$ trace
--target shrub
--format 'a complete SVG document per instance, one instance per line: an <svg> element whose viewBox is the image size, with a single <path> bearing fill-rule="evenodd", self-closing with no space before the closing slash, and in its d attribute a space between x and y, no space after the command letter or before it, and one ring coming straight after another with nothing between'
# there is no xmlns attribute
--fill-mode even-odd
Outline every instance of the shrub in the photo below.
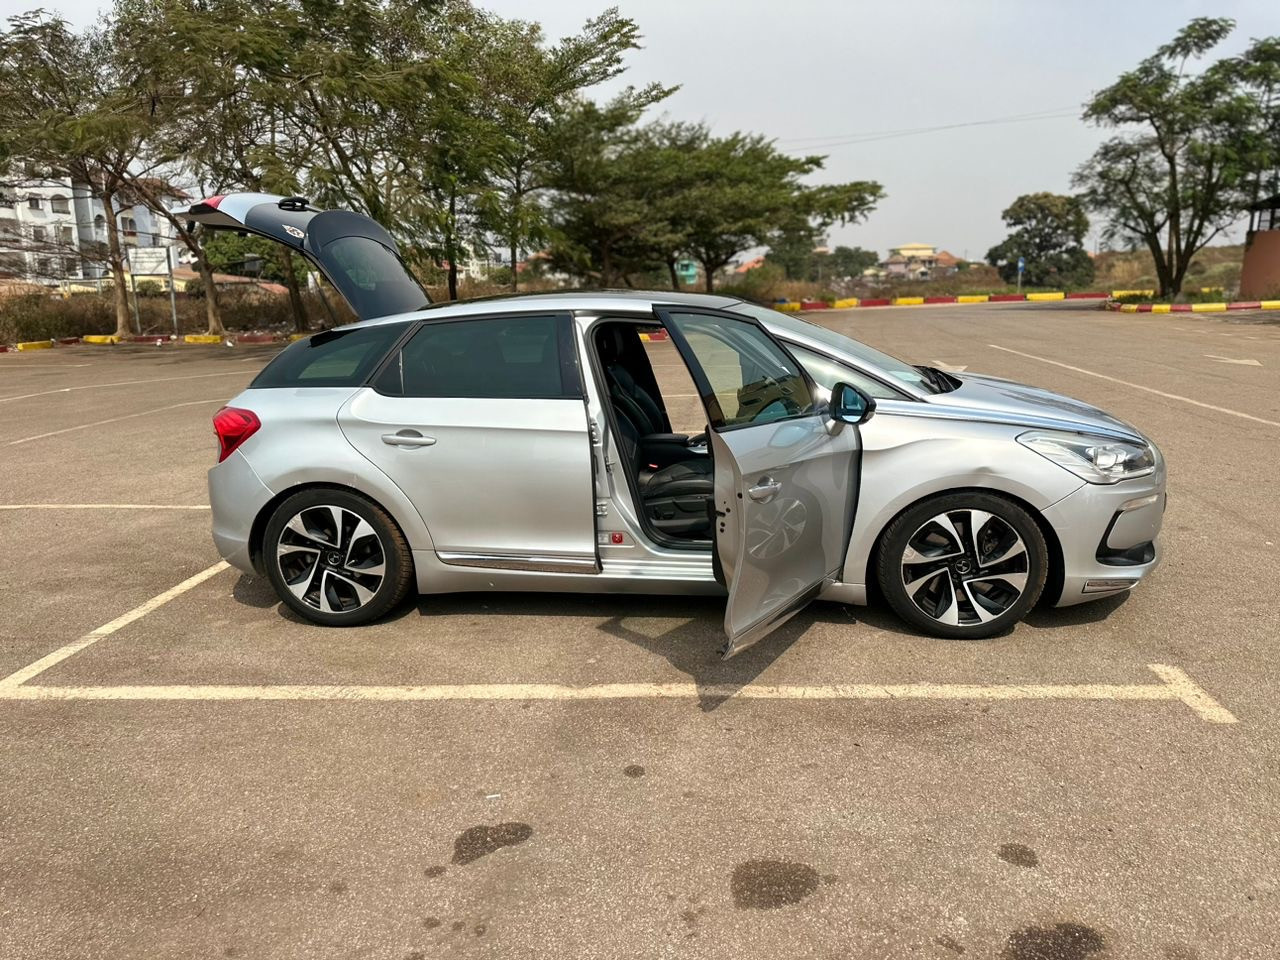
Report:
<svg viewBox="0 0 1280 960"><path fill-rule="evenodd" d="M152 280L139 280L135 282L135 291L138 297L158 297L165 293L164 289L158 281Z"/></svg>
<svg viewBox="0 0 1280 960"><path fill-rule="evenodd" d="M7 298L0 302L0 343L8 343L113 332L115 328L114 308L109 295L77 294L64 298L52 293L39 293Z"/></svg>
<svg viewBox="0 0 1280 960"><path fill-rule="evenodd" d="M749 301L767 304L784 297L789 297L796 292L793 288L809 288L808 284L786 281L785 272L781 266L766 262L760 266L735 276L734 280L730 283L720 285L715 292L730 296L737 296Z"/></svg>

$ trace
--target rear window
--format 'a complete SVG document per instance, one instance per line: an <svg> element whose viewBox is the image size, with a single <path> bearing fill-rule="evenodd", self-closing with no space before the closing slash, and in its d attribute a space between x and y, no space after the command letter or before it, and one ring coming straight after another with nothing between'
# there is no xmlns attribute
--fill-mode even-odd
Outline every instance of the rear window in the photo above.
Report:
<svg viewBox="0 0 1280 960"><path fill-rule="evenodd" d="M270 363L251 384L250 388L355 386L363 383L404 331L407 324L396 323L325 331L296 342L287 348Z"/></svg>
<svg viewBox="0 0 1280 960"><path fill-rule="evenodd" d="M323 256L332 273L331 278L359 317L370 318L417 310L427 305L427 298L396 254L378 242L362 236L348 236L335 240L324 247Z"/></svg>

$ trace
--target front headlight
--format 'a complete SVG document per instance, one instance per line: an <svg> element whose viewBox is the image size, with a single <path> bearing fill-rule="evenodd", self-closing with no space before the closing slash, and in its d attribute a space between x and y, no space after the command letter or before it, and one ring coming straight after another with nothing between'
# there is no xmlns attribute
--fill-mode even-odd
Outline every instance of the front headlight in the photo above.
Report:
<svg viewBox="0 0 1280 960"><path fill-rule="evenodd" d="M1031 431L1018 436L1017 441L1086 481L1097 484L1111 484L1124 480L1148 475L1155 471L1155 453L1153 447L1146 443L1117 440L1109 437L1053 431Z"/></svg>

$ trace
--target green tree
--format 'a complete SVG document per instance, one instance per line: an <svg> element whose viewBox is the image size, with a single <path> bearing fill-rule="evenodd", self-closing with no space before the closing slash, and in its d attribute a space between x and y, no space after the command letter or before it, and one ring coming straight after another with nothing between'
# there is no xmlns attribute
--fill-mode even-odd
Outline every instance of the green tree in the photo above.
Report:
<svg viewBox="0 0 1280 960"><path fill-rule="evenodd" d="M632 100L621 98L603 108L583 102L565 116L558 129L557 167L550 184L555 188L553 260L560 269L606 286L619 281L628 284L632 275L665 269L674 289L680 288L675 265L686 255L702 264L707 290L714 290L715 276L739 254L763 243L800 245L807 256L819 235L834 222L854 222L867 214L883 193L877 183L808 186L799 179L822 168L821 157L795 158L779 152L766 137L739 133L716 139L700 124L634 124L641 109Z"/></svg>
<svg viewBox="0 0 1280 960"><path fill-rule="evenodd" d="M548 184L554 191L550 224L550 258L552 267L603 288L625 282L628 273L653 268L656 258L646 236L655 226L653 198L647 187L649 172L632 162L640 154L639 137L634 126L640 109L623 98L601 105L581 99L560 113L551 136L553 162L548 171Z"/></svg>
<svg viewBox="0 0 1280 960"><path fill-rule="evenodd" d="M883 196L882 186L869 180L837 185L806 186L801 179L822 169L823 158L816 156L797 158L778 151L771 141L760 135L736 133L728 137L709 140L696 156L697 181L682 199L689 215L688 250L703 266L707 292L713 291L715 275L739 254L784 236L793 244L794 238L807 236L811 249L816 238L834 223L848 224L863 219Z"/></svg>
<svg viewBox="0 0 1280 960"><path fill-rule="evenodd" d="M216 231L205 240L204 246L210 265L216 271L235 275L255 276L265 281L284 283L286 279L281 260L277 255L279 244L261 237L244 235L231 231ZM306 268L296 260L292 260L295 282L305 282Z"/></svg>
<svg viewBox="0 0 1280 960"><path fill-rule="evenodd" d="M1275 164L1274 126L1267 143L1267 116L1259 85L1262 75L1275 76L1265 65L1275 61L1276 38L1255 41L1250 53L1264 65L1249 69L1250 56L1218 60L1196 73L1189 70L1190 63L1205 56L1232 32L1235 22L1226 18L1194 18L1170 41L1089 100L1083 118L1104 127L1125 130L1105 141L1073 177L1086 205L1110 218L1106 238L1146 246L1154 259L1162 298L1177 296L1194 255L1238 218L1263 169Z"/></svg>
<svg viewBox="0 0 1280 960"><path fill-rule="evenodd" d="M558 117L582 91L618 76L623 70L623 55L639 46L639 31L635 23L612 8L587 21L582 31L546 47L540 24L489 18L483 59L482 108L496 133L488 167L498 199L489 225L504 244L513 266L509 279L513 290L518 288L517 264L521 250L546 239L546 208L538 201L554 174L548 160L556 144L555 127ZM667 96L675 89L651 84L638 91L628 87L618 98L637 111Z"/></svg>
<svg viewBox="0 0 1280 960"><path fill-rule="evenodd" d="M1017 262L1020 257L1025 259L1024 282L1033 287L1081 287L1093 280L1093 262L1082 245L1090 223L1081 202L1077 197L1042 192L1019 196L1001 215L1011 233L1005 240L987 252L987 262L998 268L1002 279L1008 284L1017 281Z"/></svg>
<svg viewBox="0 0 1280 960"><path fill-rule="evenodd" d="M832 275L840 278L857 279L867 268L875 266L879 263L879 256L875 251L871 251L858 247L837 246L832 250L830 263Z"/></svg>
<svg viewBox="0 0 1280 960"><path fill-rule="evenodd" d="M292 12L288 4L235 0L116 0L115 15L128 55L137 102L149 132L146 165L137 174L160 173L159 180L195 183L204 195L235 190L291 195L298 193L299 160L284 126L282 105L294 91L276 81L290 51ZM223 235L187 232L184 218L169 213L171 204L162 199L159 215L167 217L194 255L205 286L214 293L205 303L213 333L220 327L212 271L219 268L200 253ZM305 332L308 323L298 279L306 275L287 247L271 245L267 258L288 290L296 329ZM226 23L238 24L233 32L222 28Z"/></svg>
<svg viewBox="0 0 1280 960"><path fill-rule="evenodd" d="M0 158L7 163L32 162L37 168L67 171L74 182L103 204L106 233L105 260L111 273L117 336L131 333L123 248L117 215L131 204L126 200L127 186L116 172L136 161L142 140L128 106L129 93L109 21L77 33L63 19L38 10L10 18L0 37Z"/></svg>

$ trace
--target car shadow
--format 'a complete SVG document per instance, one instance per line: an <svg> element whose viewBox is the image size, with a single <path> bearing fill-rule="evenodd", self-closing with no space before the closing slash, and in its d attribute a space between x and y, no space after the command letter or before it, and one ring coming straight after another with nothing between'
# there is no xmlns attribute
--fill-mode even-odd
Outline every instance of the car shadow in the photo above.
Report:
<svg viewBox="0 0 1280 960"><path fill-rule="evenodd" d="M1100 622L1106 619L1130 598L1132 591L1126 591L1122 593L1090 601L1086 603L1065 607L1036 607L1026 617L1024 621L1029 626L1040 629L1078 626Z"/></svg>
<svg viewBox="0 0 1280 960"><path fill-rule="evenodd" d="M241 574L233 586L232 592L233 598L246 606L262 609L274 609L281 618L293 623L309 626L316 626L313 622L297 613L281 601L267 578ZM410 615L416 609L412 603L404 602L370 624L374 625L394 622ZM363 627L349 627L348 629L359 630Z"/></svg>
<svg viewBox="0 0 1280 960"><path fill-rule="evenodd" d="M660 657L696 685L700 710L710 712L751 683L784 654L813 624L821 622L855 623L850 608L837 604L820 603L810 606L757 643L728 660L722 659L724 598L674 597L663 596L518 593L486 593L425 596L415 606L421 616L440 615L605 618L597 628L608 636L625 641L651 655ZM634 621L656 618L681 620L678 625L654 636L631 625Z"/></svg>
<svg viewBox="0 0 1280 960"><path fill-rule="evenodd" d="M261 609L278 608L283 612L292 613L279 599L269 581L263 577L256 577L246 574L241 574L233 586L232 592L233 598L244 605Z"/></svg>
<svg viewBox="0 0 1280 960"><path fill-rule="evenodd" d="M485 592L417 596L369 625L390 624L410 616L522 617L603 619L596 629L662 659L696 685L700 710L709 713L756 680L815 624L833 624L849 627L860 624L905 640L918 641L926 637L902 622L877 597L862 608L822 601L813 603L762 640L728 660L722 660L724 603L723 597L676 597L652 595ZM1034 609L1023 621L1032 628L1046 629L1076 626L1102 621L1129 599L1127 593L1071 607ZM242 575L233 586L234 599L250 607L275 610L282 619L308 626L310 622L279 601L267 579ZM654 635L637 628L635 622L656 618L681 621L674 627ZM1012 628L992 637L973 640L929 639L937 643L979 644L995 642L1008 635Z"/></svg>

